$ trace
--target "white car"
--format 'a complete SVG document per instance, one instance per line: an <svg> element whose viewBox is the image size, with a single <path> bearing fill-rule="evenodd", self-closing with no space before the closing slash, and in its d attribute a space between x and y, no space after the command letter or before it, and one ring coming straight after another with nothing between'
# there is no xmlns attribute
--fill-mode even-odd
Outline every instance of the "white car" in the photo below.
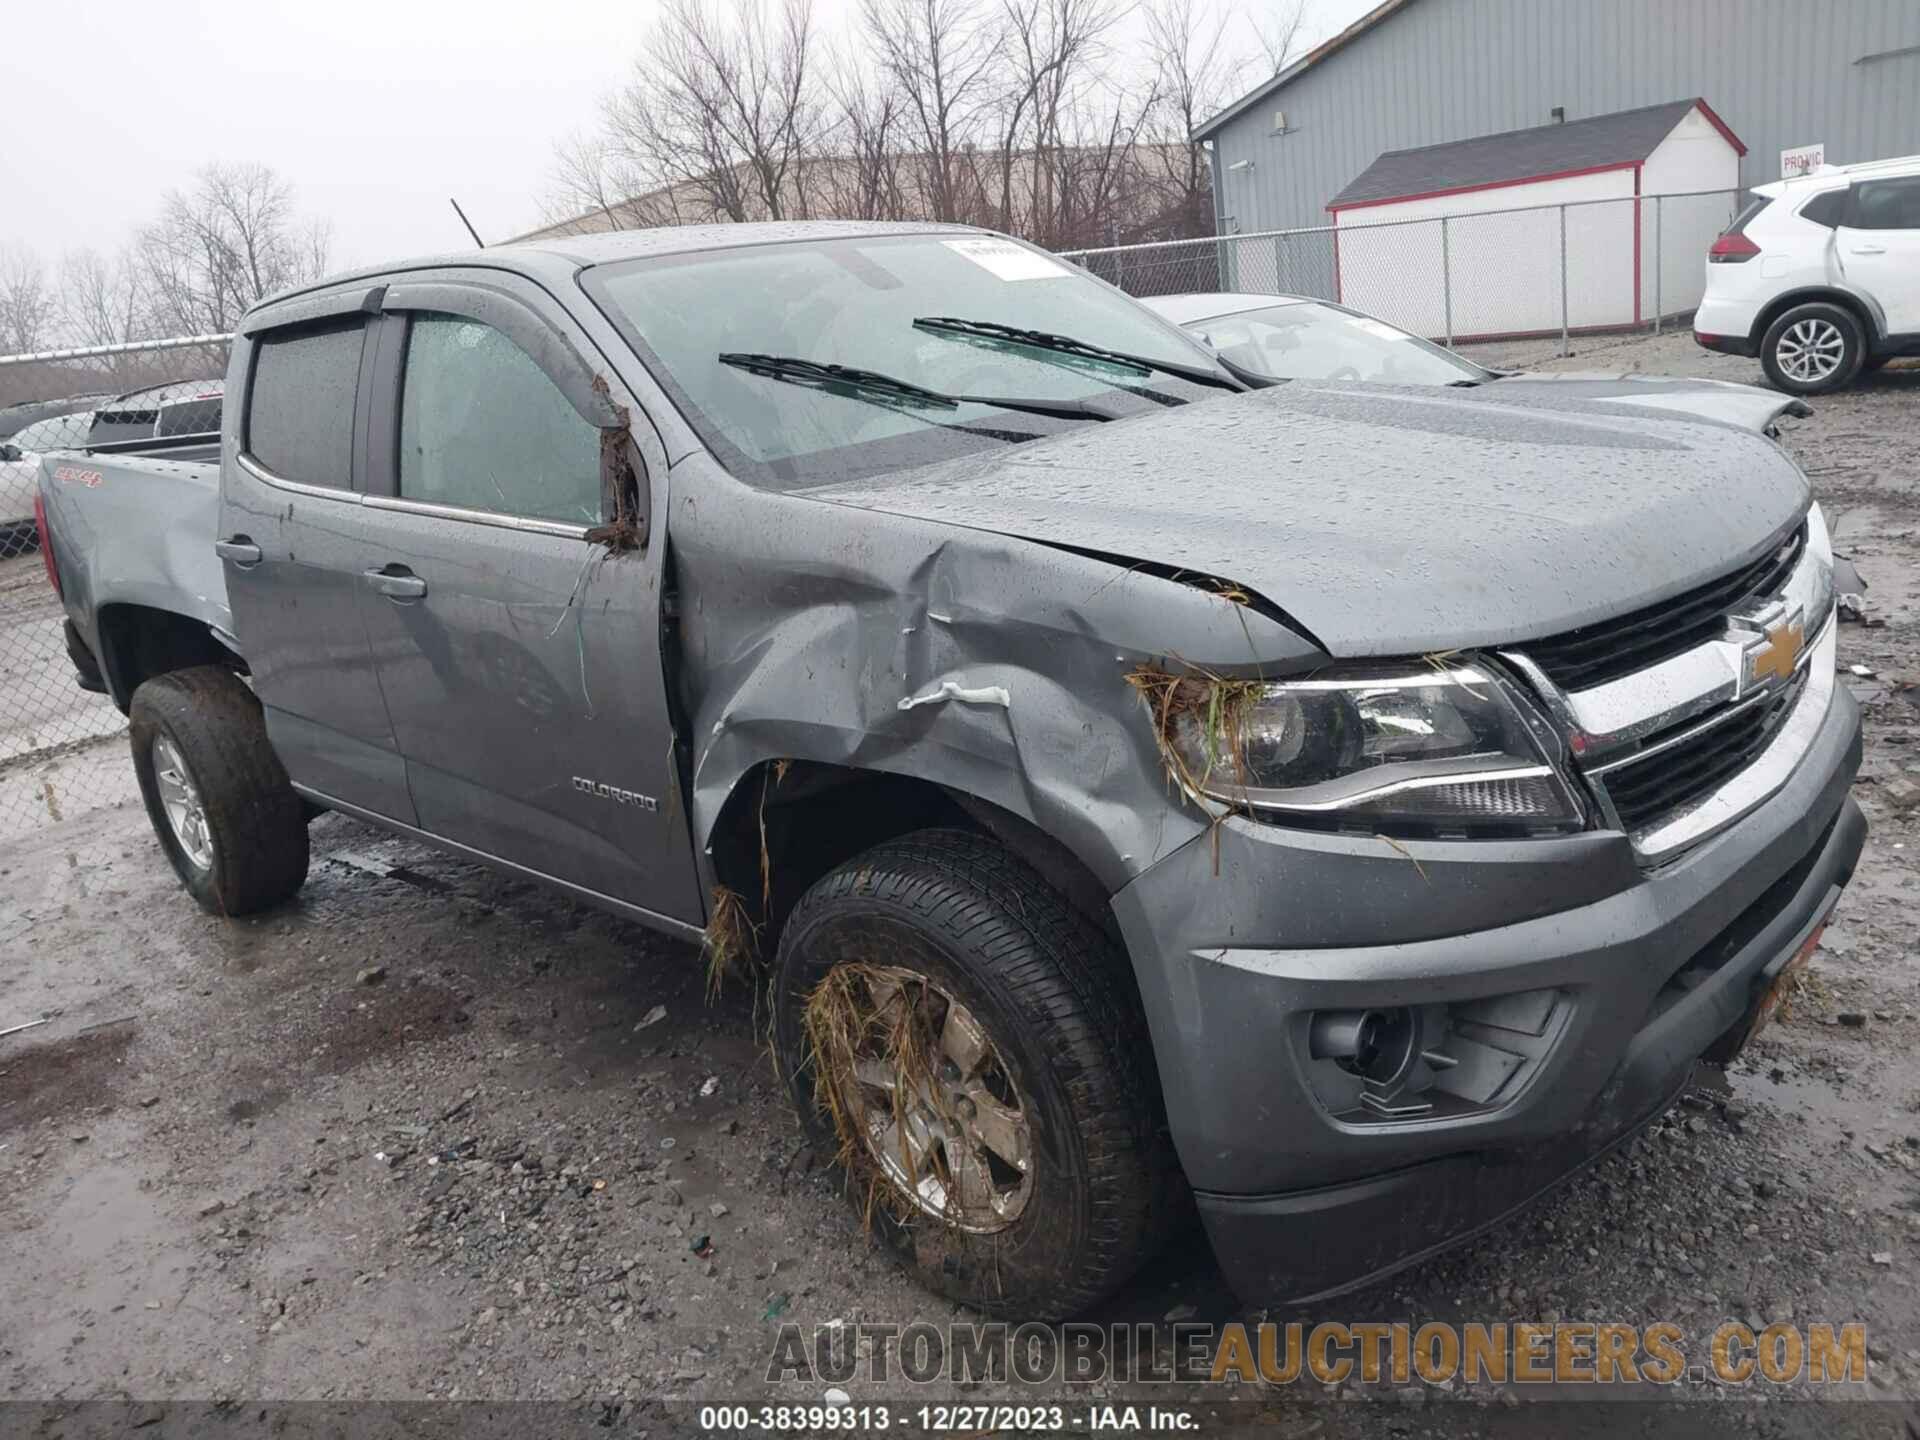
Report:
<svg viewBox="0 0 1920 1440"><path fill-rule="evenodd" d="M0 559L9 558L24 547L22 542L30 534L40 455L48 452L85 446L95 411L86 410L39 420L0 442Z"/></svg>
<svg viewBox="0 0 1920 1440"><path fill-rule="evenodd" d="M1759 357L1772 385L1791 394L1830 392L1898 356L1920 354L1920 155L1844 167L1824 166L1803 177L1756 186L1750 203L1708 249L1705 295L1694 318L1694 340L1712 351Z"/></svg>
<svg viewBox="0 0 1920 1440"><path fill-rule="evenodd" d="M1491 370L1400 328L1331 302L1288 294L1192 293L1141 298L1142 304L1191 333L1239 370L1286 381L1405 386L1442 386L1478 390L1489 399L1545 397L1551 402L1562 398L1670 412L1732 424L1771 435L1779 416L1809 414L1806 405L1762 388L1714 380L1612 372L1522 372Z"/></svg>

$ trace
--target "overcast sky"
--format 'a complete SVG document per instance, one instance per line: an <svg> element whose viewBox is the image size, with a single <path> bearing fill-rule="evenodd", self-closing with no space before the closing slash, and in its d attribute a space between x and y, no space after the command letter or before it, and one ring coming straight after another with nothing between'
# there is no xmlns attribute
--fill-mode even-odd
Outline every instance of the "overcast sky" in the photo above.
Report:
<svg viewBox="0 0 1920 1440"><path fill-rule="evenodd" d="M157 211L161 196L210 160L265 162L294 183L299 210L332 220L335 264L346 266L466 244L446 197L457 196L485 239L501 239L539 224L556 140L595 124L600 97L622 80L656 5L653 0L175 0L156 5L147 0L23 0L9 7L0 94L0 245L25 245L49 260L78 245L113 251ZM1311 41L1330 35L1368 9L1370 0L1306 0ZM854 8L854 0L815 0L822 21L836 27ZM1252 10L1281 0L1236 0Z"/></svg>

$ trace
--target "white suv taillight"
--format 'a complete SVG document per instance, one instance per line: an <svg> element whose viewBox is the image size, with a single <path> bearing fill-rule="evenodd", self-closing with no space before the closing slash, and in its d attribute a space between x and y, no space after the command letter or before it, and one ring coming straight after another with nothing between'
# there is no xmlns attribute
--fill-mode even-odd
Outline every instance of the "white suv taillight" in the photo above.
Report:
<svg viewBox="0 0 1920 1440"><path fill-rule="evenodd" d="M1743 263L1762 253L1760 247L1743 233L1729 231L1719 236L1709 248L1708 261L1713 264Z"/></svg>

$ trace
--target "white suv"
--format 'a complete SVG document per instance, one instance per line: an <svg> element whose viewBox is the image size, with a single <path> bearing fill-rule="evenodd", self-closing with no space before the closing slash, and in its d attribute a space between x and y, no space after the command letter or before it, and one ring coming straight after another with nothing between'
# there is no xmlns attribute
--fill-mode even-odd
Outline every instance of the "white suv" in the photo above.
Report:
<svg viewBox="0 0 1920 1440"><path fill-rule="evenodd" d="M1760 358L1772 385L1793 394L1832 391L1899 355L1920 354L1920 159L1919 155L1845 167L1822 167L1806 176L1755 187L1751 202L1708 250L1704 297L1694 318L1694 339L1706 349Z"/></svg>

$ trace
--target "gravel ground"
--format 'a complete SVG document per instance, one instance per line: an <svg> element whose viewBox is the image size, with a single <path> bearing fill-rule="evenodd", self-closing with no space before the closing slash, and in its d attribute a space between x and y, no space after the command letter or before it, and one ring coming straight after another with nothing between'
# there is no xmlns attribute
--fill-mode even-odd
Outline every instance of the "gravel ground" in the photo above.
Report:
<svg viewBox="0 0 1920 1440"><path fill-rule="evenodd" d="M763 1380L778 1324L965 1319L912 1285L873 1249L794 1125L756 1041L752 996L737 990L709 1006L693 949L336 816L315 822L313 875L295 906L249 923L210 919L181 896L136 807L105 805L0 845L0 1027L50 1012L53 1023L0 1042L0 1399L558 1399L642 1429L661 1398L806 1402L821 1392ZM1906 368L1824 401L1789 437L1871 586L1872 627L1846 626L1841 659L1876 673L1853 681L1867 703L1868 762L1856 792L1874 824L1864 862L1815 961L1810 991L1726 1073L1702 1070L1694 1092L1643 1136L1498 1233L1305 1319L1678 1322L1698 1355L1719 1320L1865 1321L1875 1364L1859 1397L1920 1394L1920 975L1914 953L1920 809L1900 803L1920 777L1920 692L1897 694L1891 680L1915 674L1920 615L1920 371ZM1095 1320L1244 1319L1200 1236L1189 1233ZM1282 1411L1327 1436L1448 1428L1437 1399L1351 1385L1288 1395ZM1705 354L1682 337L1607 346L1545 367L1759 378L1755 364ZM1268 1402L1161 1386L1152 1396L1246 1419ZM1777 1432L1802 1406L1739 1407L1742 1424ZM1669 1392L1708 1400L1749 1394L1690 1379ZM1143 1393L1116 1381L1083 1393L1092 1398Z"/></svg>

